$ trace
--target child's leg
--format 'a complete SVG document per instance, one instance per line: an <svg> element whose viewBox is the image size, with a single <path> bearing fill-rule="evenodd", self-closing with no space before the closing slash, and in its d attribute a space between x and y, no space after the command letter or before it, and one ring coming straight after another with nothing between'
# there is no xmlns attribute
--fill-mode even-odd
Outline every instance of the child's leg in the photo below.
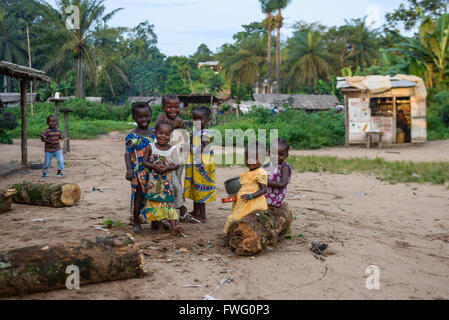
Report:
<svg viewBox="0 0 449 320"><path fill-rule="evenodd" d="M43 176L46 176L49 170L51 162L53 155L53 154L49 152L45 152L45 158L43 168Z"/></svg>
<svg viewBox="0 0 449 320"><path fill-rule="evenodd" d="M154 221L154 222L157 227L158 232L159 234L163 234L164 232L163 224L162 221Z"/></svg>
<svg viewBox="0 0 449 320"><path fill-rule="evenodd" d="M199 219L201 218L200 214L201 215L199 203L194 202L194 208L192 213L193 217L197 218L195 219Z"/></svg>
<svg viewBox="0 0 449 320"><path fill-rule="evenodd" d="M206 213L206 204L204 203L199 203L198 206L199 206L199 210L200 214L199 215L199 219L202 223L206 223L207 222Z"/></svg>
<svg viewBox="0 0 449 320"><path fill-rule="evenodd" d="M141 233L143 231L140 225L140 216L142 205L143 200L142 195L142 191L140 183L138 183L134 199L133 226L133 231L137 233Z"/></svg>
<svg viewBox="0 0 449 320"><path fill-rule="evenodd" d="M61 150L57 150L59 151L56 151L55 156L57 158L58 162L58 174L62 174L62 172L64 169L64 161L63 152L62 154Z"/></svg>

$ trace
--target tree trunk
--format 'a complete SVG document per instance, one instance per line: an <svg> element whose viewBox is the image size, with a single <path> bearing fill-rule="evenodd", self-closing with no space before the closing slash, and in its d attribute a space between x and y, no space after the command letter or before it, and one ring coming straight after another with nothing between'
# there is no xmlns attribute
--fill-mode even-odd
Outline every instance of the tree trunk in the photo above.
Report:
<svg viewBox="0 0 449 320"><path fill-rule="evenodd" d="M268 246L271 246L277 243L285 233L289 232L292 220L292 214L285 202L281 208L274 208L270 207L268 211L256 211L240 220L233 222L228 229L227 238L230 246L237 256L251 256L260 252Z"/></svg>
<svg viewBox="0 0 449 320"><path fill-rule="evenodd" d="M76 271L68 270L68 266L76 266L79 270L79 281L80 287L88 284L142 277L146 274L144 258L133 238L128 235L120 235L103 238L98 238L94 241L84 239L76 243L71 243L54 246L33 246L0 252L0 297L14 296L60 289L67 288L66 282L77 284L77 282L67 278L78 275Z"/></svg>
<svg viewBox="0 0 449 320"><path fill-rule="evenodd" d="M280 79L281 57L280 50L280 39L281 35L282 19L281 9L279 9L278 12L277 30L276 49L276 72L277 90L276 94L280 94L280 84L281 86Z"/></svg>
<svg viewBox="0 0 449 320"><path fill-rule="evenodd" d="M54 207L57 208L71 206L75 204L79 201L81 193L79 186L75 184L32 184L26 181L22 183L14 185L10 188L14 188L17 192L12 198L15 203L28 204L42 206Z"/></svg>
<svg viewBox="0 0 449 320"><path fill-rule="evenodd" d="M82 58L82 52L78 52L77 61L77 77L76 96L78 98L82 98L83 96L83 77Z"/></svg>
<svg viewBox="0 0 449 320"><path fill-rule="evenodd" d="M268 43L267 68L268 89L268 91L267 93L272 93L271 86L272 82L271 67L271 59L272 39L272 30L270 27L268 30Z"/></svg>
<svg viewBox="0 0 449 320"><path fill-rule="evenodd" d="M6 190L0 190L0 213L4 213L12 210L11 207L12 201L11 196L17 191L14 189L10 189Z"/></svg>

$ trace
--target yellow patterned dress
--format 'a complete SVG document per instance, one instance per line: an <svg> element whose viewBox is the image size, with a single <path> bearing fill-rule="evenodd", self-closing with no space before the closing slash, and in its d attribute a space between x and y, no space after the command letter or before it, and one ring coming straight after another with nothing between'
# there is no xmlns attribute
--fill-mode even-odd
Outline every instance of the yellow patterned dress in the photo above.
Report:
<svg viewBox="0 0 449 320"><path fill-rule="evenodd" d="M186 167L186 171L184 189L184 198L193 200L196 203L201 203L216 202L216 178L214 156L213 147L212 149L213 137L209 130L203 129L200 134L191 136L191 141L192 149L190 153ZM210 144L201 153L201 141L203 137L209 140Z"/></svg>
<svg viewBox="0 0 449 320"><path fill-rule="evenodd" d="M145 206L141 213L141 214L145 220L150 221L176 220L179 218L176 210L174 207L174 198L173 171L166 172L161 174L153 170L149 174L146 188L145 201ZM150 159L150 163L166 166L170 164L174 164L174 155L177 151L175 145L166 151L158 149L155 144L151 143L150 144L152 151Z"/></svg>
<svg viewBox="0 0 449 320"><path fill-rule="evenodd" d="M260 168L259 169L252 171L245 172L241 174L240 179L241 188L237 196L237 202L233 204L232 210L227 220L223 230L224 233L227 233L228 228L233 221L239 220L243 218L253 212L259 210L268 210L267 202L265 196L262 196L249 201L245 202L241 199L241 196L247 194L252 194L260 190L259 183L267 185L268 181L268 174L264 169Z"/></svg>

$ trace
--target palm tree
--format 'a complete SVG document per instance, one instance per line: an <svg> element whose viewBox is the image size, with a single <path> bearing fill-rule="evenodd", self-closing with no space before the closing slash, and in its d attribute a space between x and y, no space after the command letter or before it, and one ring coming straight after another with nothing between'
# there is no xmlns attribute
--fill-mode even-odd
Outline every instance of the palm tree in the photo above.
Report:
<svg viewBox="0 0 449 320"><path fill-rule="evenodd" d="M282 15L282 10L286 8L290 4L291 0L270 0L270 6L273 10L277 10L277 14L275 17L275 24L277 29L276 50L276 78L277 84L276 88L278 93L280 93L280 88L281 82L280 84L281 61L281 51L280 47L281 29L283 25L283 21L284 19Z"/></svg>
<svg viewBox="0 0 449 320"><path fill-rule="evenodd" d="M106 25L117 12L123 9L119 8L105 15L105 0L58 0L58 9L53 8L48 2L42 0L41 8L46 22L41 24L40 41L40 49L47 53L47 62L44 67L45 70L50 70L60 76L70 68L76 67L76 96L81 98L84 94L84 73L85 69L92 82L97 84L98 75L103 74L109 83L111 91L113 90L108 72L111 68L118 72L124 80L128 81L121 69L113 59L114 53L113 47L116 43L117 39L126 28L111 28ZM65 8L71 5L78 6L80 14L79 29L69 30L66 25Z"/></svg>
<svg viewBox="0 0 449 320"><path fill-rule="evenodd" d="M319 31L309 30L296 32L292 38L288 40L287 49L289 56L287 67L287 75L286 88L290 91L295 91L307 84L309 94L313 92L319 79L324 79L328 80L330 75L328 61L329 57L327 53L327 49L321 33Z"/></svg>
<svg viewBox="0 0 449 320"><path fill-rule="evenodd" d="M262 8L262 12L267 14L266 19L262 22L268 34L268 38L267 61L267 86L270 94L271 93L272 75L271 63L272 57L271 58L272 52L272 32L274 28L274 18L272 14L274 10L271 3L271 0L259 0Z"/></svg>
<svg viewBox="0 0 449 320"><path fill-rule="evenodd" d="M253 84L261 81L263 71L266 57L266 53L265 38L248 37L239 41L235 45L226 44L222 46L221 51L217 53L218 60L222 63L225 78L232 82L238 82L244 84Z"/></svg>
<svg viewBox="0 0 449 320"><path fill-rule="evenodd" d="M23 46L26 42L26 38L24 32L23 34L22 28L18 27L17 22L14 17L6 15L4 11L0 9L0 60L4 60L9 62L16 63L24 65L26 61L26 52ZM10 78L5 76L4 79L5 85L4 89L10 91Z"/></svg>

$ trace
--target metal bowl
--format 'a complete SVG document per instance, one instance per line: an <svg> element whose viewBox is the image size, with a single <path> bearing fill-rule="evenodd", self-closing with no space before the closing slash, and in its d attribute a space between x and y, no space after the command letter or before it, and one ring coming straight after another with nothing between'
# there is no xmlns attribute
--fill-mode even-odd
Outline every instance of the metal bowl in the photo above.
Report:
<svg viewBox="0 0 449 320"><path fill-rule="evenodd" d="M226 192L230 195L236 195L239 191L241 189L241 185L239 181L240 179L240 177L238 176L225 181L225 186Z"/></svg>

